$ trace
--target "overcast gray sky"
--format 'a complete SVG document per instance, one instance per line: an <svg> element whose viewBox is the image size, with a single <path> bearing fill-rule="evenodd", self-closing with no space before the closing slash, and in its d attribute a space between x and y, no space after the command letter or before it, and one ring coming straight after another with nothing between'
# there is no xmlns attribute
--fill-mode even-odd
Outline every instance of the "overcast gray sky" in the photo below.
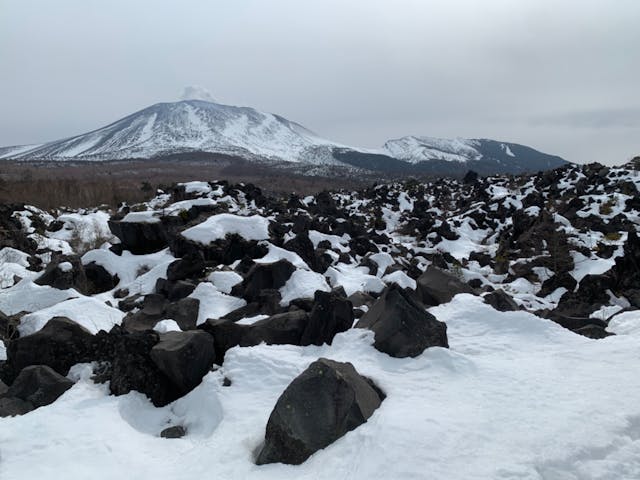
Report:
<svg viewBox="0 0 640 480"><path fill-rule="evenodd" d="M621 163L640 151L640 0L226 0L178 1L142 0L0 0L0 146L49 141L95 129L156 102L177 100L186 85L202 85L221 103L250 106L285 116L330 139L357 146L379 147L388 139L408 135L483 137L520 143L579 162Z"/></svg>

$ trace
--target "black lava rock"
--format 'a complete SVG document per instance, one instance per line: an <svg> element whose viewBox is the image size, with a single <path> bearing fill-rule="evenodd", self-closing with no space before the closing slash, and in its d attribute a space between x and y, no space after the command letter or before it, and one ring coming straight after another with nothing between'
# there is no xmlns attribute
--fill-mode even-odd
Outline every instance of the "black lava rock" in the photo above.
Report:
<svg viewBox="0 0 640 480"><path fill-rule="evenodd" d="M422 302L428 306L436 306L451 301L454 296L461 293L474 293L473 289L454 275L432 266L429 266L425 272L417 279L417 291Z"/></svg>
<svg viewBox="0 0 640 480"><path fill-rule="evenodd" d="M150 351L151 358L155 364L183 393L187 393L197 386L209 371L214 362L215 357L213 339L209 334L203 331L190 331L186 332L168 332L160 335L160 340Z"/></svg>
<svg viewBox="0 0 640 480"><path fill-rule="evenodd" d="M54 317L38 332L10 341L7 347L7 363L4 370L5 378L10 384L21 370L31 365L47 365L61 375L66 375L70 367L78 363L92 361L93 337L90 332L66 317Z"/></svg>
<svg viewBox="0 0 640 480"><path fill-rule="evenodd" d="M55 371L46 365L32 365L23 369L5 394L6 397L13 397L28 402L36 408L51 404L66 391L73 386L73 382Z"/></svg>
<svg viewBox="0 0 640 480"><path fill-rule="evenodd" d="M420 355L426 348L437 346L448 348L448 342L445 323L439 321L419 304L406 292L395 284L388 287L370 309L356 324L356 328L366 328L372 330L375 334L374 348L395 357L414 357Z"/></svg>
<svg viewBox="0 0 640 480"><path fill-rule="evenodd" d="M257 465L272 463L301 464L313 453L329 445L342 436L366 422L380 405L385 395L367 379L359 375L352 364L337 362L322 358L312 364L288 386L279 399L268 421L266 429L265 442L256 460Z"/></svg>

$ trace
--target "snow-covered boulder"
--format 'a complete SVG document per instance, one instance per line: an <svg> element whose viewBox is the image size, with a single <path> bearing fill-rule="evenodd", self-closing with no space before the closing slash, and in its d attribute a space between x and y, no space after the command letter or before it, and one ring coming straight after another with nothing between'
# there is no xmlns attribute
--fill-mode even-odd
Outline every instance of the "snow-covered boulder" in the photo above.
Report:
<svg viewBox="0 0 640 480"><path fill-rule="evenodd" d="M90 356L93 349L91 333L77 323L67 318L61 317L55 317L48 321L43 328L35 333L17 338L10 342L7 346L7 367L4 371L5 377L11 381L16 377L23 368L32 365L47 365L62 375L67 375L69 368L75 364L91 360Z"/></svg>
<svg viewBox="0 0 640 480"><path fill-rule="evenodd" d="M310 314L308 323L301 340L301 345L321 345L325 343L330 344L337 333L346 331L353 326L354 316L352 303L344 297L335 292L316 291L313 304L313 308Z"/></svg>

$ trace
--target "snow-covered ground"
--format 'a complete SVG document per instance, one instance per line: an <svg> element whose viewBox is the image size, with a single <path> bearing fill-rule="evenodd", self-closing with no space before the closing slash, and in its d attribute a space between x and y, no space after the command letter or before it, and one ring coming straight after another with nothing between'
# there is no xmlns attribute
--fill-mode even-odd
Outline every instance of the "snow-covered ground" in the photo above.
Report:
<svg viewBox="0 0 640 480"><path fill-rule="evenodd" d="M184 398L164 408L154 408L142 394L132 393L119 397L109 396L105 386L92 383L85 370L79 382L52 405L19 417L0 419L0 473L3 479L50 478L62 473L68 480L125 478L198 479L213 473L219 478L408 479L436 478L461 479L634 479L640 477L640 377L635 373L640 359L640 337L637 332L592 341L525 312L498 313L474 296L460 295L448 304L430 310L448 325L450 349L434 348L413 359L394 359L373 349L371 333L356 329L338 335L330 347L265 346L231 349L222 368L206 377L201 385ZM369 421L310 458L302 466L268 465L259 467L253 464L254 453L263 439L265 423L279 395L295 376L319 356L353 363L357 370L373 379L388 396ZM188 426L189 436L175 440L157 438L161 428L178 423ZM221 386L225 376L233 381L230 387Z"/></svg>
<svg viewBox="0 0 640 480"><path fill-rule="evenodd" d="M206 261L183 279L194 288L183 296L198 301L197 326L248 307L237 323L246 327L269 318L253 298L239 296L251 268L284 260L291 274L268 292L279 297L273 306L280 313L302 308L315 293L336 288L363 301L360 314L392 283L419 294L422 275L432 265L448 271L447 281L464 285L468 290L427 311L446 324L449 348L431 347L415 358L394 358L375 349L373 331L353 328L336 335L330 346L268 345L233 347L192 392L168 405L156 408L142 392L111 396L108 385L92 381L94 364L78 364L67 374L76 384L53 403L16 417L0 418L0 479L64 478L70 480L127 478L196 479L211 476L228 479L374 479L637 480L640 476L640 377L640 316L634 292L636 278L620 260L635 258L629 242L640 229L636 190L640 185L636 170L568 167L548 174L519 178L493 177L475 186L447 180L425 185L395 183L361 191L331 193L337 214L324 212L317 197L309 197L283 214L281 200L256 206L243 187L197 181L182 185L179 200L167 192L131 211L116 212L116 219L148 228L185 221L173 238L206 252ZM101 211L45 212L26 206L12 214L34 246L28 253L9 246L0 250L0 313L16 317L18 334L25 336L40 330L52 316L67 316L93 333L126 323L127 316L138 314L146 298L171 303L160 289L179 254L173 243L153 253L132 255L105 230L109 214ZM255 455L264 439L267 421L279 396L298 374L320 357L350 362L384 391L386 399L366 422L299 465L255 465ZM64 289L39 284L44 266L75 250L86 269L93 263L118 280L100 293L90 295L81 282ZM594 308L579 314L613 336L594 340L562 326L561 306L586 301ZM499 311L484 300L498 288L515 304L511 311ZM228 234L238 234L249 247L229 261ZM180 322L162 313L154 327L157 332L178 332ZM175 439L160 438L160 431L175 424L187 428L186 437ZM75 271L70 256L57 265L61 281ZM10 352L0 337L0 362Z"/></svg>

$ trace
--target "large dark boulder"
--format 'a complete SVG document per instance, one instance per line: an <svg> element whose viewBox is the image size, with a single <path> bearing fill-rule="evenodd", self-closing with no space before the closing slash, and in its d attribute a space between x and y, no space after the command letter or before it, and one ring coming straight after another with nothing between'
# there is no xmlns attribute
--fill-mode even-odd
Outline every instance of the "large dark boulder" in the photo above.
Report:
<svg viewBox="0 0 640 480"><path fill-rule="evenodd" d="M269 418L266 429L265 442L256 460L257 465L273 463L300 464L317 451L326 447L350 431L365 423L379 406L384 398L384 394L367 379L359 375L352 364L338 362L322 358L312 364L289 385L278 400Z"/></svg>
<svg viewBox="0 0 640 480"><path fill-rule="evenodd" d="M479 252L471 252L469 256L469 261L477 261L481 267L489 266L491 263L491 256L485 253Z"/></svg>
<svg viewBox="0 0 640 480"><path fill-rule="evenodd" d="M215 363L219 365L223 364L225 354L230 349L243 343L243 339L250 328L250 325L244 325L235 323L235 321L227 319L209 319L198 327L211 335L214 340ZM251 346L242 344L242 346Z"/></svg>
<svg viewBox="0 0 640 480"><path fill-rule="evenodd" d="M183 393L157 366L151 358L150 353L152 349L159 341L158 333L151 331L127 333L122 332L109 335L104 339L109 343L110 351L105 354L110 357L109 368L101 380L109 380L110 392L115 395L122 395L134 390L145 394L155 406L164 406L180 397Z"/></svg>
<svg viewBox="0 0 640 480"><path fill-rule="evenodd" d="M18 328L22 314L18 314L10 316L5 315L0 310L0 340L6 341L10 340L19 336Z"/></svg>
<svg viewBox="0 0 640 480"><path fill-rule="evenodd" d="M587 275L579 282L576 294L578 297L589 303L604 305L609 303L610 299L607 290L612 289L613 291L615 283L611 277L612 276L606 273L602 275L597 275L591 274Z"/></svg>
<svg viewBox="0 0 640 480"><path fill-rule="evenodd" d="M204 258L200 252L190 252L180 259L176 260L169 265L167 269L167 279L170 281L184 280L188 278L195 278L199 277L203 274L205 266Z"/></svg>
<svg viewBox="0 0 640 480"><path fill-rule="evenodd" d="M287 344L296 345L300 345L302 336L308 324L308 314L303 311L297 310L293 311L277 314L249 325L246 333L240 342L240 346L250 346L257 345L263 342L269 345Z"/></svg>
<svg viewBox="0 0 640 480"><path fill-rule="evenodd" d="M149 294L144 297L142 304L142 308L125 316L122 323L123 328L129 332L135 332L153 329L156 323L162 319L167 318L164 315L168 302L161 294Z"/></svg>
<svg viewBox="0 0 640 480"><path fill-rule="evenodd" d="M7 397L18 398L31 404L35 407L39 407L51 404L66 391L73 386L73 382L55 371L46 365L32 365L23 369L9 388L5 395Z"/></svg>
<svg viewBox="0 0 640 480"><path fill-rule="evenodd" d="M461 237L453 230L452 230L451 226L447 220L443 220L439 226L433 229L435 232L442 237L447 240L454 241L459 239Z"/></svg>
<svg viewBox="0 0 640 480"><path fill-rule="evenodd" d="M606 331L606 328L601 325L590 323L583 327L576 329L575 333L579 334L588 338L595 339L602 339L614 335L613 333Z"/></svg>
<svg viewBox="0 0 640 480"><path fill-rule="evenodd" d="M3 372L8 383L12 383L15 377L26 367L33 365L46 365L62 375L66 375L70 367L78 363L92 361L92 349L93 336L84 328L66 317L54 317L39 331L29 335L12 340L7 344L7 362Z"/></svg>
<svg viewBox="0 0 640 480"><path fill-rule="evenodd" d="M351 239L349 243L350 250L352 254L354 253L357 255L364 256L370 253L379 253L379 249L376 245L371 239L369 235L366 236L362 235Z"/></svg>
<svg viewBox="0 0 640 480"><path fill-rule="evenodd" d="M347 330L353 326L354 319L353 306L349 300L335 292L328 292L316 291L312 308L307 325L302 336L301 341L301 345L315 345L330 344L336 334Z"/></svg>
<svg viewBox="0 0 640 480"><path fill-rule="evenodd" d="M303 259L312 270L319 271L318 268L316 254L313 244L309 238L307 230L299 233L292 239L284 243L283 248L296 253Z"/></svg>
<svg viewBox="0 0 640 480"><path fill-rule="evenodd" d="M15 211L25 211L25 204L0 204L0 248L9 247L34 255L38 248L37 242L33 239L28 237L19 219L14 216Z"/></svg>
<svg viewBox="0 0 640 480"><path fill-rule="evenodd" d="M208 244L204 244L187 239L181 235L173 235L170 239L170 247L173 254L177 257L183 257L190 253L197 252L201 254L205 261L214 265L223 264L228 265L237 260L240 260L246 257L252 259L264 257L268 253L268 249L263 243L252 240L246 240L241 236L237 234L228 234L225 238L217 240Z"/></svg>
<svg viewBox="0 0 640 480"><path fill-rule="evenodd" d="M31 403L16 397L0 397L0 417L7 417L25 414L35 409L35 408Z"/></svg>
<svg viewBox="0 0 640 480"><path fill-rule="evenodd" d="M374 348L395 357L414 357L420 355L426 348L437 346L448 348L447 331L446 324L437 320L433 315L429 313L406 292L398 286L394 284L387 288L370 309L356 324L356 328L366 328L372 330L375 334Z"/></svg>
<svg viewBox="0 0 640 480"><path fill-rule="evenodd" d="M596 308L593 304L577 299L563 300L555 309L548 312L544 312L543 316L557 323L565 328L576 332L582 328L591 325L595 325L604 329L607 325L605 321L590 317Z"/></svg>
<svg viewBox="0 0 640 480"><path fill-rule="evenodd" d="M309 321L309 314L301 310L295 310L274 315L249 325L241 325L229 320L220 319L216 320L209 320L199 327L213 336L216 355L216 363L222 364L226 351L236 346L254 346L264 342L269 345L280 345L284 344L301 345L301 340Z"/></svg>
<svg viewBox="0 0 640 480"><path fill-rule="evenodd" d="M87 286L89 294L95 294L109 291L115 288L120 281L118 275L112 275L102 266L93 262L84 265L84 270L87 281Z"/></svg>
<svg viewBox="0 0 640 480"><path fill-rule="evenodd" d="M519 310L519 307L512 297L501 289L499 289L487 294L483 298L486 303L490 305L494 308L499 311L505 312L510 311L515 311Z"/></svg>
<svg viewBox="0 0 640 480"><path fill-rule="evenodd" d="M573 292L578 283L570 273L565 272L565 273L556 274L552 276L543 282L541 289L536 295L540 297L545 297L550 294L554 292L557 288L565 288L568 292Z"/></svg>
<svg viewBox="0 0 640 480"><path fill-rule="evenodd" d="M184 298L175 302L168 304L165 310L165 318L174 320L182 330L191 330L196 328L197 321L199 313L200 300L193 298Z"/></svg>
<svg viewBox="0 0 640 480"><path fill-rule="evenodd" d="M146 254L156 252L168 246L168 236L166 228L160 221L152 223L146 222L125 222L121 220L110 220L108 223L111 231L121 242L122 248L136 254Z"/></svg>
<svg viewBox="0 0 640 480"><path fill-rule="evenodd" d="M167 319L175 320L182 330L190 330L196 327L199 310L199 300L187 297L172 303L168 302L162 295L158 294L145 295L141 310L128 313L123 320L122 325L125 330L129 332L138 332L152 329L160 320Z"/></svg>
<svg viewBox="0 0 640 480"><path fill-rule="evenodd" d="M636 290L640 289L640 238L636 232L630 232L624 246L624 255L616 258L616 263L613 269L612 268L615 281L615 290L623 294L630 290Z"/></svg>
<svg viewBox="0 0 640 480"><path fill-rule="evenodd" d="M89 293L89 286L84 268L79 257L75 255L62 255L54 258L47 266L44 271L34 282L39 285L47 285L62 290L73 288L85 294Z"/></svg>
<svg viewBox="0 0 640 480"><path fill-rule="evenodd" d="M294 266L286 260L283 259L276 262L265 264L256 264L252 266L243 282L235 287L232 292L233 296L241 293L244 298L249 302L258 301L261 291L267 289L272 290L276 290L282 287L292 275L295 270Z"/></svg>
<svg viewBox="0 0 640 480"><path fill-rule="evenodd" d="M213 339L208 333L201 331L175 332L168 332L160 335L160 341L152 347L150 354L151 358L155 364L183 393L187 393L197 386L213 365L215 358Z"/></svg>
<svg viewBox="0 0 640 480"><path fill-rule="evenodd" d="M436 306L451 301L454 296L461 293L474 293L473 289L454 275L432 266L429 266L425 272L417 279L417 292L422 302L428 306Z"/></svg>
<svg viewBox="0 0 640 480"><path fill-rule="evenodd" d="M171 302L179 300L188 296L195 290L196 286L194 282L185 280L171 281L161 278L156 281L155 292L164 296Z"/></svg>

